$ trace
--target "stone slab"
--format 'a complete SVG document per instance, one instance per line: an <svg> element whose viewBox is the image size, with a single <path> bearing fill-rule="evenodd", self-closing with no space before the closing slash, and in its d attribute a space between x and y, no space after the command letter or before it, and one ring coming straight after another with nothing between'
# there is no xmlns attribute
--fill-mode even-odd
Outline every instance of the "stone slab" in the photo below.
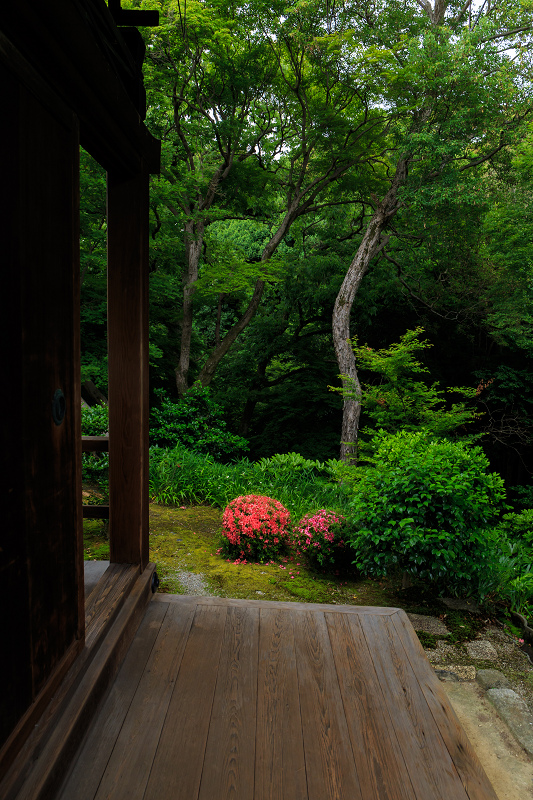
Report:
<svg viewBox="0 0 533 800"><path fill-rule="evenodd" d="M480 639L464 643L469 657L474 659L496 661L498 657L497 651L490 641Z"/></svg>
<svg viewBox="0 0 533 800"><path fill-rule="evenodd" d="M476 670L474 666L464 665L440 665L436 664L433 668L441 681L471 681L475 680L476 674Z"/></svg>
<svg viewBox="0 0 533 800"><path fill-rule="evenodd" d="M456 598L441 598L441 601L449 608L453 610L458 610L467 611L473 614L481 614L481 609L479 605L473 601Z"/></svg>
<svg viewBox="0 0 533 800"><path fill-rule="evenodd" d="M511 688L511 684L504 674L498 670L492 669L486 669L482 670L478 670L476 674L476 680L482 688L486 690L496 688Z"/></svg>
<svg viewBox="0 0 533 800"><path fill-rule="evenodd" d="M444 623L436 617L409 613L407 615L415 631L420 631L437 636L448 636L449 632Z"/></svg>
<svg viewBox="0 0 533 800"><path fill-rule="evenodd" d="M510 729L517 740L531 758L533 756L533 716L530 712L524 700L515 692L511 689L505 688L493 688L487 690L486 695Z"/></svg>

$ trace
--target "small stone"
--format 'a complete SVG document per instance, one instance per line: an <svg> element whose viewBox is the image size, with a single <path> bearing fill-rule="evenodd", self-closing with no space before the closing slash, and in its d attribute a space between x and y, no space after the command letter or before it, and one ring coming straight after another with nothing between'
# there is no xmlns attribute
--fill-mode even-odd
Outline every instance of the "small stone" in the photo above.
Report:
<svg viewBox="0 0 533 800"><path fill-rule="evenodd" d="M413 627L416 631L420 631L437 636L448 636L449 632L443 622L435 617L408 613L407 615Z"/></svg>
<svg viewBox="0 0 533 800"><path fill-rule="evenodd" d="M264 592L263 592L259 590L258 591L257 589L256 594L260 595L264 595Z"/></svg>
<svg viewBox="0 0 533 800"><path fill-rule="evenodd" d="M453 678L450 680L459 681L474 681L476 674L475 666L451 664L453 665L442 666L438 665L434 666L435 671L443 670L452 674Z"/></svg>
<svg viewBox="0 0 533 800"><path fill-rule="evenodd" d="M496 661L498 657L497 652L493 645L488 640L474 640L476 641L466 642L465 646L469 656L474 659Z"/></svg>
<svg viewBox="0 0 533 800"><path fill-rule="evenodd" d="M511 688L510 684L505 675L498 670L492 669L487 669L483 670L478 670L476 674L476 679L480 686L486 690L496 688Z"/></svg>

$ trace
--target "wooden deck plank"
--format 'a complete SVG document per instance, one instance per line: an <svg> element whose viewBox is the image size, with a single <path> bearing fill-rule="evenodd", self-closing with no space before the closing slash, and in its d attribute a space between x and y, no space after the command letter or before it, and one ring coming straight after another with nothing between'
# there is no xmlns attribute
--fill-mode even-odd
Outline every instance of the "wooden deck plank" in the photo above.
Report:
<svg viewBox="0 0 533 800"><path fill-rule="evenodd" d="M295 627L295 635L299 689L309 800L368 800L362 797L349 734L337 680L335 666L324 614L317 611L310 611L299 615L298 623Z"/></svg>
<svg viewBox="0 0 533 800"><path fill-rule="evenodd" d="M264 601L252 599L242 599L208 596L200 596L195 598L199 605L220 605L225 607L236 606L263 608L287 609L292 612L300 611L304 612L313 611L334 611L341 614L351 614L379 616L392 616L399 610L394 607L379 607L325 604L314 604L301 602L283 601ZM188 595L174 595L161 593L154 595L153 601L178 604L186 602Z"/></svg>
<svg viewBox="0 0 533 800"><path fill-rule="evenodd" d="M430 667L403 612L393 609L371 609L182 596L165 601L164 596L153 600L147 613L160 632L141 628L121 671L59 800L299 800L495 800L495 796Z"/></svg>
<svg viewBox="0 0 533 800"><path fill-rule="evenodd" d="M173 694L146 790L144 800L161 800L168 798L175 800L196 800L200 785L217 676L227 610L224 606L206 606L198 605L175 685Z"/></svg>
<svg viewBox="0 0 533 800"><path fill-rule="evenodd" d="M308 796L302 733L293 626L293 615L286 609L262 607L260 621L257 713L257 728L254 800L307 800Z"/></svg>
<svg viewBox="0 0 533 800"><path fill-rule="evenodd" d="M410 623L404 612L400 611L391 621L404 648L408 659L417 676L417 680L460 777L470 800L497 800L497 796L492 787L467 737L460 724L440 682L428 663L422 647L417 637L413 637Z"/></svg>
<svg viewBox="0 0 533 800"><path fill-rule="evenodd" d="M123 724L96 795L96 800L142 800L171 698L176 678L187 642L195 608L191 602L187 608L179 608L169 606L141 680Z"/></svg>
<svg viewBox="0 0 533 800"><path fill-rule="evenodd" d="M117 679L113 685L85 742L82 750L57 800L93 800L106 767L123 723L145 669L163 620L167 612L168 606L150 603L133 642L128 652Z"/></svg>
<svg viewBox="0 0 533 800"><path fill-rule="evenodd" d="M396 735L386 711L386 704L367 643L357 615L341 615L327 612L326 617L342 697L363 797L367 800L374 798L381 800L411 800L415 797L411 782Z"/></svg>
<svg viewBox="0 0 533 800"><path fill-rule="evenodd" d="M393 627L389 619L366 616L360 618L361 625L372 653L373 661L395 731L405 759L418 800L467 800L467 795L431 716L426 701L422 694L415 675L405 657L402 646L395 640Z"/></svg>
<svg viewBox="0 0 533 800"><path fill-rule="evenodd" d="M235 800L250 800L254 795L255 739L256 727L259 609L246 607L230 607L227 614L223 642L220 657L220 664L211 717L199 794L199 800L210 800L228 798Z"/></svg>

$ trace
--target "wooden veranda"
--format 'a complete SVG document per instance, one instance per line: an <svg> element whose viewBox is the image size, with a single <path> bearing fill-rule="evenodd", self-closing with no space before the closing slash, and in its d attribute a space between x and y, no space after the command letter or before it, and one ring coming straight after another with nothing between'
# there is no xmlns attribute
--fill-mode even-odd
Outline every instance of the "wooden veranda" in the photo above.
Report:
<svg viewBox="0 0 533 800"><path fill-rule="evenodd" d="M316 800L495 800L495 795L403 611L396 609L265 602L216 598L156 595L149 605L121 669L57 798L68 800Z"/></svg>

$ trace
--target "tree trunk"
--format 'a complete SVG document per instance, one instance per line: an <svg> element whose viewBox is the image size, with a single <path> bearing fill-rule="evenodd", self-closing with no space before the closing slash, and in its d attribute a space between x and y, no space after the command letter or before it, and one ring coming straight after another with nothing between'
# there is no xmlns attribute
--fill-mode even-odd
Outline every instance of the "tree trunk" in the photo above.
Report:
<svg viewBox="0 0 533 800"><path fill-rule="evenodd" d="M205 226L202 220L195 223L189 220L185 225L185 238L186 268L182 276L183 290L183 301L180 354L179 362L175 369L176 383L179 396L183 397L189 389L188 380L188 374L190 362L190 353L193 323L193 296L195 291L200 259L202 252Z"/></svg>
<svg viewBox="0 0 533 800"><path fill-rule="evenodd" d="M406 182L410 154L401 157L398 163L391 187L371 218L360 245L351 263L335 302L332 324L334 346L342 381L344 400L340 455L341 460L355 462L359 421L361 411L360 398L360 386L358 378L355 358L350 342L350 315L355 296L372 260L387 243L389 237L383 237L382 233L388 222L396 213L399 207L398 198L398 190Z"/></svg>

